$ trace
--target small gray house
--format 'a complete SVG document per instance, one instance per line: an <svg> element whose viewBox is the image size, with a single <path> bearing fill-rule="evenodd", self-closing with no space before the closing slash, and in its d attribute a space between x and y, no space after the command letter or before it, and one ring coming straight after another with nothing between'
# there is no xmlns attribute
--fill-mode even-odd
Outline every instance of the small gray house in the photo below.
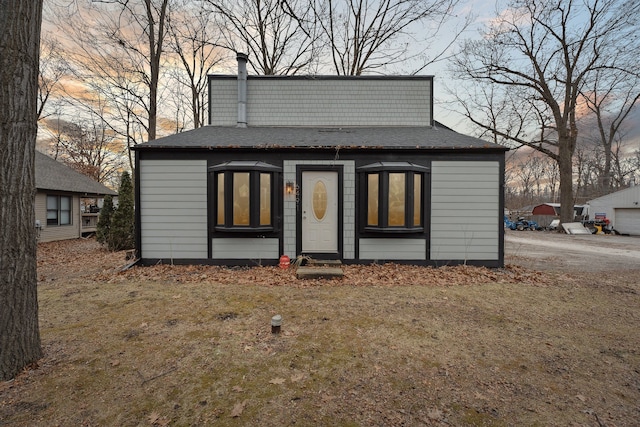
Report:
<svg viewBox="0 0 640 427"><path fill-rule="evenodd" d="M429 265L466 264L503 267L503 186L505 147L463 135L435 123L433 116L433 77L329 76L246 76L246 55L238 54L238 76L218 75L209 76L210 125L136 146L136 192L137 252L142 264L162 262L237 265L276 264L281 255L334 259L347 263L396 262Z"/></svg>
<svg viewBox="0 0 640 427"><path fill-rule="evenodd" d="M84 212L82 206L83 199L97 199L108 195L117 196L116 192L44 154L36 151L35 162L36 197L35 202L36 222L40 229L39 242L45 242L78 238L85 234L96 231L98 213Z"/></svg>

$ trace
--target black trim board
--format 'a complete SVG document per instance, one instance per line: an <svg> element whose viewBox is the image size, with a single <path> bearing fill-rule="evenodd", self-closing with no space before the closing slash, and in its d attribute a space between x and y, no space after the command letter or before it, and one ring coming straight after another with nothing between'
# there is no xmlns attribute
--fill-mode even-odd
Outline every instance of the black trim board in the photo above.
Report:
<svg viewBox="0 0 640 427"><path fill-rule="evenodd" d="M453 265L462 264L500 267L504 266L504 231L502 225L502 212L504 208L504 178L505 156L503 151L488 150L483 152L476 150L465 151L439 150L390 150L386 149L341 151L323 149L313 150L304 149L264 150L197 150L193 149L177 150L157 150L136 151L134 176L137 184L140 182L140 161L155 159L171 160L206 159L209 166L233 160L260 160L282 167L284 160L293 160L299 163L297 167L306 170L333 170L329 165L308 165L304 161L317 160L334 160L339 153L339 160L353 160L356 167L380 161L409 161L430 168L433 161L495 161L499 163L500 184L499 197L499 214L496 219L499 232L499 259L491 261L472 261L466 260L432 261L421 262L410 260L406 264L425 265ZM429 173L424 187L425 209L423 216L425 221L426 255L428 261L431 251L430 231L431 227L431 173ZM339 211L339 249L342 256L344 251L343 221L344 209L342 189L344 170L342 165L335 165L343 170L339 175L340 202ZM382 233L363 235L360 230L360 215L357 210L354 241L355 257L359 255L359 238L364 237L383 237ZM141 246L141 212L136 208L136 245L137 255L144 260L144 250ZM280 253L284 251L284 241L283 230L280 226L278 231L269 237L278 237ZM279 197L277 203L279 211L275 221L281 224L283 216L283 197ZM296 247L300 249L301 239L298 234L301 230L298 220L299 211L296 210ZM257 265L251 260L229 260L228 265ZM282 191L284 183L284 176L278 172L277 177L277 191ZM135 185L135 194L136 206L141 206L140 185ZM346 263L368 263L369 261L356 259L342 261ZM360 192L356 189L356 210L361 204ZM198 264L208 264L207 260L197 259L190 262ZM211 240L207 239L208 255L211 255ZM211 199L210 181L207 180L207 193ZM212 260L217 265L225 265L224 260ZM411 233L395 237L412 238ZM301 183L301 177L297 168L296 179ZM392 260L396 263L405 263L404 261ZM357 176L355 185L359 185ZM207 221L211 221L209 212ZM212 229L208 223L208 230ZM265 265L268 261L262 260Z"/></svg>

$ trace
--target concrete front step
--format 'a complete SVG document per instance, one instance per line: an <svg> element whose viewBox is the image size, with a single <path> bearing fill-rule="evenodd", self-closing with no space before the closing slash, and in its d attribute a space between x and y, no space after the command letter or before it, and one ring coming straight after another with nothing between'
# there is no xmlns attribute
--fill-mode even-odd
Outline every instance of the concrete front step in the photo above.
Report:
<svg viewBox="0 0 640 427"><path fill-rule="evenodd" d="M344 274L343 269L338 267L314 266L302 266L297 268L296 275L297 279L321 279L319 278L328 279L341 278Z"/></svg>
<svg viewBox="0 0 640 427"><path fill-rule="evenodd" d="M343 264L340 260L328 259L324 260L316 259L310 259L308 262L308 266L324 266L339 267Z"/></svg>

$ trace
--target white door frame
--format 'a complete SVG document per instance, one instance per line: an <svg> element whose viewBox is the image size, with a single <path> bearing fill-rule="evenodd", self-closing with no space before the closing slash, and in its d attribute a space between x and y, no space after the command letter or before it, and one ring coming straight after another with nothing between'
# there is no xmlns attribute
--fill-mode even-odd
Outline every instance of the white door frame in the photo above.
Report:
<svg viewBox="0 0 640 427"><path fill-rule="evenodd" d="M342 238L343 216L342 210L343 202L343 196L342 179L343 173L342 166L304 166L298 166L297 175L297 179L300 184L300 203L298 207L297 218L297 245L300 253L309 254L313 256L336 257L341 258L342 250ZM309 218L313 213L306 210L304 204L311 201L306 197L311 197L314 188L305 188L305 183L304 176L305 172L326 173L336 174L336 185L334 198L332 201L330 194L328 197L327 215L332 215L331 209L335 209L334 213L335 215L335 247L330 250L315 250L305 247L305 225Z"/></svg>

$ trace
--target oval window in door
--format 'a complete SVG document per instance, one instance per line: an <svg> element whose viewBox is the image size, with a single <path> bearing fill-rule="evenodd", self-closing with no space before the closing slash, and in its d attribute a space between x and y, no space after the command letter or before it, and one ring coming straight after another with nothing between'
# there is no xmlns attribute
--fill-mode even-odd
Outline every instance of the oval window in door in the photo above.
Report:
<svg viewBox="0 0 640 427"><path fill-rule="evenodd" d="M314 215L318 221L321 221L325 216L327 209L327 190L325 184L321 181L317 181L314 187L313 192L312 202Z"/></svg>

